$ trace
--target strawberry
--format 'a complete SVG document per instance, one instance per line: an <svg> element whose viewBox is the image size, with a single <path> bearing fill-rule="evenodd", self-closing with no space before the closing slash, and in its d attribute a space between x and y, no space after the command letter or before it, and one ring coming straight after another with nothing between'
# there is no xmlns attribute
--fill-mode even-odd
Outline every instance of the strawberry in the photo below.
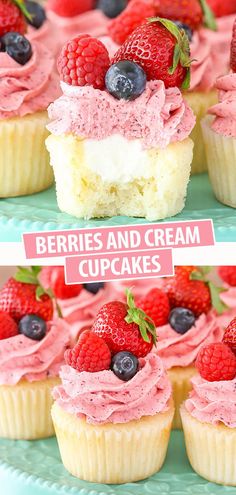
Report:
<svg viewBox="0 0 236 495"><path fill-rule="evenodd" d="M178 21L188 26L193 30L197 29L204 23L208 27L216 31L217 27L215 21L214 16L206 0L160 0L157 10L157 16L170 19L174 21Z"/></svg>
<svg viewBox="0 0 236 495"><path fill-rule="evenodd" d="M235 354L236 354L236 318L234 318L230 323L226 329L224 333L223 340L224 343L228 345Z"/></svg>
<svg viewBox="0 0 236 495"><path fill-rule="evenodd" d="M151 350L156 341L156 333L155 326L151 319L140 309L136 307L131 292L127 289L127 304L119 301L110 302L106 304L101 308L96 317L92 328L92 332L104 339L113 355L121 351L128 351L136 356L137 358L146 356Z"/></svg>
<svg viewBox="0 0 236 495"><path fill-rule="evenodd" d="M145 72L148 80L162 80L167 88L176 86L187 89L189 87L190 73L189 40L184 30L180 30L174 23L165 19L155 18L147 23L138 27L127 39L114 56L112 64L123 60L127 60L135 62L141 66Z"/></svg>
<svg viewBox="0 0 236 495"><path fill-rule="evenodd" d="M234 22L232 38L231 47L230 64L230 66L233 72L236 72L236 19Z"/></svg>
<svg viewBox="0 0 236 495"><path fill-rule="evenodd" d="M166 278L164 291L165 290L169 298L170 304L172 308L179 307L183 307L192 311L197 318L203 313L208 313L213 306L220 315L226 308L220 299L219 295L223 289L217 287L205 277L209 273L209 268L183 267L176 267L174 277Z"/></svg>
<svg viewBox="0 0 236 495"><path fill-rule="evenodd" d="M196 367L200 373L201 377L210 382L215 381L233 380L236 376L236 358L230 348L226 344L219 342L221 343L214 343L203 346L200 350L197 357L196 363Z"/></svg>
<svg viewBox="0 0 236 495"><path fill-rule="evenodd" d="M168 323L168 321L170 310L170 306L168 296L161 289L157 288L153 288L148 292L146 296L145 296L138 301L138 307L144 311L154 323L156 327L164 325Z"/></svg>
<svg viewBox="0 0 236 495"><path fill-rule="evenodd" d="M216 17L228 16L229 15L236 13L236 0L207 0L207 2Z"/></svg>
<svg viewBox="0 0 236 495"><path fill-rule="evenodd" d="M83 285L79 284L71 285L66 285L65 280L64 267L60 266L49 266L47 267L43 267L41 271L40 278L41 284L42 282L43 287L47 288L51 288L56 298L61 299L67 299L75 297L79 295L83 288Z"/></svg>
<svg viewBox="0 0 236 495"><path fill-rule="evenodd" d="M47 4L47 8L55 13L59 16L64 17L73 17L83 13L92 9L93 9L94 5L94 0L48 0Z"/></svg>
<svg viewBox="0 0 236 495"><path fill-rule="evenodd" d="M1 311L0 314L0 340L7 339L16 335L19 333L17 324L10 315Z"/></svg>
<svg viewBox="0 0 236 495"><path fill-rule="evenodd" d="M156 12L154 4L154 0L131 0L124 11L117 17L110 22L108 28L108 33L115 43L120 44L124 43L128 36L139 26L145 23L148 17L154 17Z"/></svg>
<svg viewBox="0 0 236 495"><path fill-rule="evenodd" d="M220 266L218 269L218 273L221 279L230 286L235 287L236 287L236 266Z"/></svg>
<svg viewBox="0 0 236 495"><path fill-rule="evenodd" d="M65 360L67 364L75 369L79 372L97 372L109 369L111 364L111 353L105 341L101 338L95 334L88 331L84 331L81 335L77 343L74 348L68 349L65 353Z"/></svg>
<svg viewBox="0 0 236 495"><path fill-rule="evenodd" d="M25 17L30 17L25 6L23 0L0 0L0 37L9 32L16 32L20 34L25 34L27 29L27 25Z"/></svg>
<svg viewBox="0 0 236 495"><path fill-rule="evenodd" d="M34 314L40 317L46 321L51 320L53 315L53 308L52 295L46 292L39 283L38 278L40 271L40 267L32 267L31 269L25 268L20 268L16 274L15 277L8 280L0 291L0 310L9 314L14 320L19 321L24 316L28 314Z"/></svg>

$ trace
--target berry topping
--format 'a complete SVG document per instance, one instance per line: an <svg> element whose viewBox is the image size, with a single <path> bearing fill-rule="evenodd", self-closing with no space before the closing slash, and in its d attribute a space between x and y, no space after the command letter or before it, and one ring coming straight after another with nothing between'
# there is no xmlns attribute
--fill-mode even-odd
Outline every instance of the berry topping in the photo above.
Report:
<svg viewBox="0 0 236 495"><path fill-rule="evenodd" d="M65 353L65 359L66 363L75 369L80 372L86 371L87 372L97 372L110 369L111 361L111 353L105 341L101 338L93 333L89 331L84 331L81 335L78 342L73 349L67 350Z"/></svg>
<svg viewBox="0 0 236 495"><path fill-rule="evenodd" d="M97 89L104 89L105 85L105 76L110 64L108 51L101 41L86 34L83 34L65 44L58 59L58 69L61 79L67 84L75 86L92 86Z"/></svg>
<svg viewBox="0 0 236 495"><path fill-rule="evenodd" d="M127 8L115 19L111 21L108 27L108 31L110 36L116 44L123 44L131 33L139 26L146 23L148 17L154 17L156 13L154 6L154 1L150 0L131 0L128 4Z"/></svg>
<svg viewBox="0 0 236 495"><path fill-rule="evenodd" d="M203 23L211 29L216 30L216 25L215 21L214 16L206 0L161 0L157 8L157 15L161 17L167 18L175 21L179 21L184 24L188 25L192 30L198 29Z"/></svg>
<svg viewBox="0 0 236 495"><path fill-rule="evenodd" d="M233 380L236 376L236 357L229 347L223 343L213 343L202 347L199 352L197 358L196 362L196 366L202 378L210 382L215 381Z"/></svg>
<svg viewBox="0 0 236 495"><path fill-rule="evenodd" d="M32 48L29 40L22 35L16 32L9 32L3 36L1 40L3 49L8 55L21 65L25 65L30 59L32 55Z"/></svg>
<svg viewBox="0 0 236 495"><path fill-rule="evenodd" d="M46 329L47 329L45 320L44 320L36 315L31 314L23 317L19 322L19 332L29 338L33 340L39 341L43 339L45 337L46 333Z"/></svg>
<svg viewBox="0 0 236 495"><path fill-rule="evenodd" d="M137 358L146 356L151 350L156 341L156 333L155 326L151 319L140 309L136 307L133 297L129 289L127 292L127 304L117 301L111 302L106 304L100 309L92 327L92 332L93 332L103 338L106 342L113 355L121 351L128 351L134 354Z"/></svg>
<svg viewBox="0 0 236 495"><path fill-rule="evenodd" d="M184 30L180 30L173 22L165 19L155 18L139 27L129 36L125 42L119 49L115 55L112 62L116 63L122 60L128 60L133 61L140 65L145 71L148 80L162 80L167 88L176 86L185 89L189 88L190 78L190 51L188 38Z"/></svg>
<svg viewBox="0 0 236 495"><path fill-rule="evenodd" d="M147 295L138 301L138 307L144 311L154 323L156 327L162 326L168 323L168 319L170 311L170 306L168 296L160 288L154 288L149 291Z"/></svg>
<svg viewBox="0 0 236 495"><path fill-rule="evenodd" d="M93 294L96 294L100 289L104 288L104 283L102 282L99 282L95 283L90 283L84 284L84 289L85 289L89 292Z"/></svg>
<svg viewBox="0 0 236 495"><path fill-rule="evenodd" d="M230 286L235 287L236 287L236 266L220 266L218 269L218 273L221 279ZM236 24L235 22L235 26L236 28ZM236 44L235 47L236 49Z"/></svg>
<svg viewBox="0 0 236 495"><path fill-rule="evenodd" d="M19 333L17 324L16 323L10 315L1 311L0 314L0 340L7 339L16 335Z"/></svg>
<svg viewBox="0 0 236 495"><path fill-rule="evenodd" d="M134 377L138 371L139 367L139 362L136 356L129 352L125 352L123 351L118 353L113 356L111 364L111 368L115 375L120 379L124 381L128 381Z"/></svg>
<svg viewBox="0 0 236 495"><path fill-rule="evenodd" d="M234 318L230 323L226 329L223 338L223 342L228 345L235 354L236 354L236 318Z"/></svg>
<svg viewBox="0 0 236 495"><path fill-rule="evenodd" d="M216 310L219 315L226 309L226 307L220 298L220 294L224 289L215 286L207 277L209 271L208 267L185 267L180 266L175 268L175 276L165 279L165 290L169 298L170 304L172 308L181 307L191 310L197 318L203 313L207 314L213 306Z"/></svg>
<svg viewBox="0 0 236 495"><path fill-rule="evenodd" d="M185 334L195 323L195 317L194 313L190 310L185 308L175 308L170 312L169 319L170 326L178 333L181 334Z"/></svg>
<svg viewBox="0 0 236 495"><path fill-rule="evenodd" d="M48 267L43 267L41 271L40 278L41 284L46 288L51 288L56 298L61 299L69 299L78 296L83 289L83 285L79 284L71 285L66 285L65 280L64 267L58 266L50 266Z"/></svg>
<svg viewBox="0 0 236 495"><path fill-rule="evenodd" d="M25 5L22 0L0 0L0 37L7 33L15 31L21 34L25 34L27 27L25 16L29 17Z"/></svg>
<svg viewBox="0 0 236 495"><path fill-rule="evenodd" d="M193 31L188 25L184 24L179 21L174 21L174 22L177 26L179 29L183 29L185 32L187 36L189 41L191 42L193 37Z"/></svg>
<svg viewBox="0 0 236 495"><path fill-rule="evenodd" d="M134 62L124 60L114 64L110 67L106 75L105 81L108 92L118 99L133 100L142 94L145 89L146 85L146 75L143 69L138 65Z"/></svg>
<svg viewBox="0 0 236 495"><path fill-rule="evenodd" d="M73 17L83 13L92 9L93 9L94 5L94 0L48 0L47 4L47 8L55 13L59 16L64 17Z"/></svg>
<svg viewBox="0 0 236 495"><path fill-rule="evenodd" d="M38 29L42 26L46 19L46 16L44 8L39 4L36 2L32 0L25 0L25 5L30 15L30 18L26 18L26 21L35 28Z"/></svg>
<svg viewBox="0 0 236 495"><path fill-rule="evenodd" d="M98 9L102 10L102 11L106 16L110 18L114 18L118 16L126 7L128 2L128 0L98 0L96 5Z"/></svg>
<svg viewBox="0 0 236 495"><path fill-rule="evenodd" d="M207 0L207 2L209 6L213 12L216 17L221 17L230 15L236 13L236 0Z"/></svg>
<svg viewBox="0 0 236 495"><path fill-rule="evenodd" d="M30 314L36 315L42 318L46 321L51 320L53 315L53 307L52 294L48 291L44 290L40 284L38 278L41 268L39 267L32 267L30 268L20 268L14 278L10 278L5 284L0 291L0 310L9 314L14 320L19 321L24 316Z"/></svg>
<svg viewBox="0 0 236 495"><path fill-rule="evenodd" d="M233 27L233 32L232 36L231 49L230 62L230 66L233 72L236 72L236 19L235 19Z"/></svg>

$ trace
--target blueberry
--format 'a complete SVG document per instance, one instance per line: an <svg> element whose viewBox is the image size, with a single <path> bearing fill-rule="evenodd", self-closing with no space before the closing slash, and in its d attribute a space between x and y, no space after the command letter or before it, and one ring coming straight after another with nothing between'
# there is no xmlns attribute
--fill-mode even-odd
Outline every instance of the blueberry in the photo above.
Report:
<svg viewBox="0 0 236 495"><path fill-rule="evenodd" d="M138 371L139 367L139 362L136 356L129 352L123 351L122 351L114 355L112 359L111 368L115 375L120 379L124 381L128 381L134 377Z"/></svg>
<svg viewBox="0 0 236 495"><path fill-rule="evenodd" d="M173 21L177 26L178 28L183 29L186 33L189 40L191 43L193 36L193 32L191 28L187 25L179 21Z"/></svg>
<svg viewBox="0 0 236 495"><path fill-rule="evenodd" d="M105 80L108 92L118 99L133 100L142 94L145 89L147 80L146 75L144 71L139 65L134 62L125 60L119 62L112 65L107 72Z"/></svg>
<svg viewBox="0 0 236 495"><path fill-rule="evenodd" d="M25 0L25 5L28 11L31 16L31 20L30 20L26 17L26 21L35 28L38 29L42 26L46 19L46 16L44 8L33 0Z"/></svg>
<svg viewBox="0 0 236 495"><path fill-rule="evenodd" d="M195 324L195 320L196 320L194 313L190 310L185 308L174 308L171 312L169 316L169 322L171 326L177 333L184 334Z"/></svg>
<svg viewBox="0 0 236 495"><path fill-rule="evenodd" d="M33 340L41 341L45 336L46 334L46 322L41 318L36 315L26 315L20 320L19 325L19 332L29 338Z"/></svg>
<svg viewBox="0 0 236 495"><path fill-rule="evenodd" d="M110 18L114 18L118 16L126 7L128 3L128 0L98 0L97 3L97 8L101 10L106 16Z"/></svg>
<svg viewBox="0 0 236 495"><path fill-rule="evenodd" d="M10 32L6 34L1 38L2 44L5 52L17 62L21 65L25 65L30 59L32 55L32 50L30 42L25 37L20 34L16 32Z"/></svg>
<svg viewBox="0 0 236 495"><path fill-rule="evenodd" d="M92 283L84 284L84 288L89 292L93 294L96 294L100 289L104 287L104 283L103 282L99 282L97 283Z"/></svg>

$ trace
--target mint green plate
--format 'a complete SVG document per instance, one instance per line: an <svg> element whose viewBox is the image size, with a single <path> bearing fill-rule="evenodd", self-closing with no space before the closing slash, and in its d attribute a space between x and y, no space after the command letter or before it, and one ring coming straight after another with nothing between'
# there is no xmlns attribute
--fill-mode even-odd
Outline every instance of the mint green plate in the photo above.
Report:
<svg viewBox="0 0 236 495"><path fill-rule="evenodd" d="M75 228L90 228L102 226L127 225L147 223L146 219L141 219L125 217L116 217L104 219L85 221L66 214L59 211L56 200L55 189L53 188L35 195L16 198L0 199L0 242L21 242L21 233L45 230L57 230ZM173 218L165 220L184 220L213 219L216 239L219 242L236 242L236 210L232 208L224 206L215 199L211 188L207 174L191 177L186 205L182 213Z"/></svg>
<svg viewBox="0 0 236 495"><path fill-rule="evenodd" d="M206 481L193 472L187 460L182 432L176 431L172 433L167 459L161 472L148 479L141 482L122 485L103 485L87 483L69 475L61 464L59 452L55 438L31 442L21 441L0 440L0 481L5 490L0 490L3 495L61 495L65 494L88 495L202 495L219 495L223 491L225 495L235 495L236 489L231 487L223 487Z"/></svg>

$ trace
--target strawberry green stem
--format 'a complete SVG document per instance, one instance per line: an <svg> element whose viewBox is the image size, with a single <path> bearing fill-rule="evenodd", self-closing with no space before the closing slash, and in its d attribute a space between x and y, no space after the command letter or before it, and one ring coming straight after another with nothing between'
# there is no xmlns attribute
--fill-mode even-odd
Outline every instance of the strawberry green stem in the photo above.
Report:
<svg viewBox="0 0 236 495"><path fill-rule="evenodd" d="M32 20L32 16L31 15L28 11L25 4L24 0L13 0L13 1L15 4L26 18L30 20Z"/></svg>
<svg viewBox="0 0 236 495"><path fill-rule="evenodd" d="M132 293L129 288L126 290L127 300L127 304L128 308L127 313L125 320L128 323L136 323L139 327L141 335L144 341L150 343L151 337L155 346L156 344L157 338L155 325L150 317L142 310L135 305L134 298Z"/></svg>
<svg viewBox="0 0 236 495"><path fill-rule="evenodd" d="M220 295L221 293L226 291L226 289L217 286L211 281L207 278L207 276L211 270L211 267L207 266L200 266L191 273L190 278L192 280L196 280L203 281L208 287L210 292L212 305L215 309L218 314L222 314L224 311L228 309L227 305L221 300Z"/></svg>
<svg viewBox="0 0 236 495"><path fill-rule="evenodd" d="M199 0L201 5L204 17L204 22L205 26L214 31L217 31L217 25L214 14L207 2L207 0ZM223 3L223 0L222 1Z"/></svg>

